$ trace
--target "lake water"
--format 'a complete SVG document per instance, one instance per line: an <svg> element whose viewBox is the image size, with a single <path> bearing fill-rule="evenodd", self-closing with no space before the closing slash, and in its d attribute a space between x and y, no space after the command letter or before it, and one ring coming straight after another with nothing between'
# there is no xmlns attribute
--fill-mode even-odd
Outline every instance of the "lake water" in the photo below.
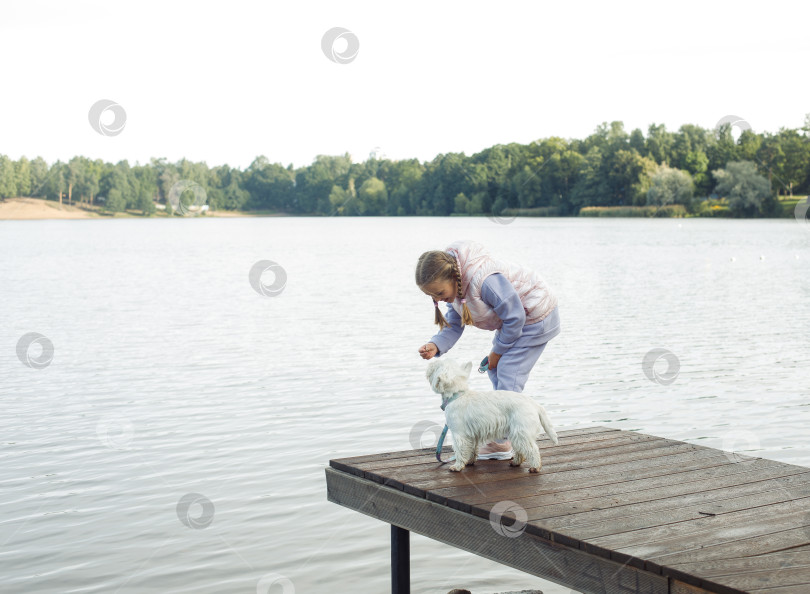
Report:
<svg viewBox="0 0 810 594"><path fill-rule="evenodd" d="M286 592L381 593L389 589L389 526L326 501L324 472L328 459L411 448L410 429L421 420L443 422L438 396L430 393L416 349L434 333L432 303L412 283L417 255L463 237L479 240L496 256L535 268L559 297L562 333L550 342L524 389L544 405L558 430L599 424L810 466L810 380L810 228L791 220L520 219L505 225L482 218L203 218L170 220L0 221L0 491L0 592L20 592L281 592L280 575L289 580ZM442 593L463 586L477 594L540 586L547 594L568 594L567 589L417 535L411 535L412 591ZM275 278L278 295L261 296L249 283L250 268L261 259L276 262L284 271ZM470 327L451 356L477 362L488 353L492 334ZM33 331L46 337L29 348L33 368L18 359L17 342ZM670 351L653 368L660 378L648 379L642 360L653 348ZM35 364L48 355L46 338L54 347L51 363ZM486 377L475 373L474 386L488 388Z"/></svg>

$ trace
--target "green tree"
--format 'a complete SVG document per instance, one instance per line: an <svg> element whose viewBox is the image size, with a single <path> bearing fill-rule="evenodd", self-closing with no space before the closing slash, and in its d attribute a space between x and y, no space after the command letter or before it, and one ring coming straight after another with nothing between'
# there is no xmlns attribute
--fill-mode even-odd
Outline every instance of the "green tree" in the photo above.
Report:
<svg viewBox="0 0 810 594"><path fill-rule="evenodd" d="M85 163L86 159L82 157L73 157L68 163L66 169L67 192L68 204L72 204L74 188L78 186L85 176Z"/></svg>
<svg viewBox="0 0 810 594"><path fill-rule="evenodd" d="M295 180L294 204L293 208L295 212L313 214L328 214L333 210L329 198L333 186L347 183L348 176L351 166L351 156L347 153L337 157L322 155L318 155L311 165L296 173Z"/></svg>
<svg viewBox="0 0 810 594"><path fill-rule="evenodd" d="M126 201L120 189L114 187L109 190L105 203L105 210L112 212L124 212L126 205Z"/></svg>
<svg viewBox="0 0 810 594"><path fill-rule="evenodd" d="M32 185L31 172L31 163L24 155L15 165L17 192L19 196L31 196Z"/></svg>
<svg viewBox="0 0 810 594"><path fill-rule="evenodd" d="M95 196L99 190L100 178L106 165L100 160L93 161L84 157L76 157L68 163L69 171L72 170L72 178L73 186L68 189L69 195L74 194L78 194L80 202L85 202L92 204Z"/></svg>
<svg viewBox="0 0 810 594"><path fill-rule="evenodd" d="M470 201L464 193L459 193L455 198L455 202L454 213L459 214L469 214L469 209Z"/></svg>
<svg viewBox="0 0 810 594"><path fill-rule="evenodd" d="M17 177L14 163L10 158L5 155L0 155L0 198L9 198L17 196Z"/></svg>
<svg viewBox="0 0 810 594"><path fill-rule="evenodd" d="M674 144L675 146L675 138L672 133L667 131L664 124L651 124L648 128L648 134L646 140L647 156L653 160L656 164L667 163L671 160Z"/></svg>
<svg viewBox="0 0 810 594"><path fill-rule="evenodd" d="M795 188L803 186L810 172L810 142L795 130L781 129L779 133L780 144L784 157L780 162L777 169L780 180L791 197Z"/></svg>
<svg viewBox="0 0 810 594"><path fill-rule="evenodd" d="M708 173L708 165L709 161L705 152L701 148L687 153L685 160L685 171L691 174L696 189L704 195L709 195L711 182Z"/></svg>
<svg viewBox="0 0 810 594"><path fill-rule="evenodd" d="M620 149L608 155L603 159L601 174L605 179L608 191L606 198L606 205L631 205L638 202L637 197L642 195L647 191L643 184L642 175L656 165L648 159L643 158L636 151Z"/></svg>
<svg viewBox="0 0 810 594"><path fill-rule="evenodd" d="M467 212L471 215L476 215L481 214L485 211L483 205L486 194L483 192L477 192L470 197L469 202L467 206Z"/></svg>
<svg viewBox="0 0 810 594"><path fill-rule="evenodd" d="M543 179L538 173L542 168L542 158L532 159L533 165L524 165L522 171L517 172L513 177L513 192L517 195L518 205L522 208L531 208L537 206L545 205L543 199Z"/></svg>
<svg viewBox="0 0 810 594"><path fill-rule="evenodd" d="M643 205L646 201L647 194L652 184L652 178L659 166L650 158L640 156L640 169L637 180L631 187L631 199L633 205ZM629 152L636 154L633 150Z"/></svg>
<svg viewBox="0 0 810 594"><path fill-rule="evenodd" d="M735 142L732 133L732 129L730 124L724 124L715 131L714 137L707 147L707 155L709 159L709 163L708 168L713 171L724 167L729 162L741 159L740 148Z"/></svg>
<svg viewBox="0 0 810 594"><path fill-rule="evenodd" d="M628 143L630 148L634 149L640 154L647 156L645 140L642 131L638 128L636 128L631 132Z"/></svg>
<svg viewBox="0 0 810 594"><path fill-rule="evenodd" d="M238 176L235 172L230 181L224 190L223 203L222 207L227 210L242 210L250 199L250 195L246 190L242 189L238 181Z"/></svg>
<svg viewBox="0 0 810 594"><path fill-rule="evenodd" d="M647 205L663 206L670 204L683 204L690 207L694 189L692 178L687 172L661 164L651 178L651 184L646 196Z"/></svg>
<svg viewBox="0 0 810 594"><path fill-rule="evenodd" d="M49 167L43 158L38 156L31 161L30 169L31 173L31 187L30 196L35 197L41 197L45 196L45 187L50 171Z"/></svg>
<svg viewBox="0 0 810 594"><path fill-rule="evenodd" d="M578 174L577 181L572 190L571 201L572 212L577 213L581 207L598 205L607 197L609 190L602 173L602 152L596 147L592 147L585 156Z"/></svg>
<svg viewBox="0 0 810 594"><path fill-rule="evenodd" d="M762 172L767 174L768 183L770 188L773 188L774 180L778 184L782 185L783 183L778 173L782 169L785 159L785 155L781 145L781 138L775 134L764 133L762 137L762 141L757 152L755 159L758 163ZM783 185L786 192L788 190L787 186Z"/></svg>
<svg viewBox="0 0 810 594"><path fill-rule="evenodd" d="M359 205L360 214L371 215L377 215L384 214L388 196L384 182L376 177L372 177L363 182L357 192Z"/></svg>
<svg viewBox="0 0 810 594"><path fill-rule="evenodd" d="M356 202L353 205L351 202L353 198L349 191L335 184L330 192L329 199L333 213L339 215L360 214L357 209L358 206Z"/></svg>
<svg viewBox="0 0 810 594"><path fill-rule="evenodd" d="M725 168L712 171L712 173L717 181L715 192L721 196L728 198L730 211L736 216L741 217L746 216L751 217L760 214L763 200L767 200L771 194L769 183L757 170L756 164L750 161L732 161L727 164Z"/></svg>
<svg viewBox="0 0 810 594"><path fill-rule="evenodd" d="M42 187L42 192L47 199L58 200L61 205L67 189L66 176L66 164L60 161L57 161L51 165L48 173L43 182Z"/></svg>
<svg viewBox="0 0 810 594"><path fill-rule="evenodd" d="M156 209L152 194L147 188L146 186L141 186L139 190L136 208L142 211L144 216L150 216L155 213Z"/></svg>

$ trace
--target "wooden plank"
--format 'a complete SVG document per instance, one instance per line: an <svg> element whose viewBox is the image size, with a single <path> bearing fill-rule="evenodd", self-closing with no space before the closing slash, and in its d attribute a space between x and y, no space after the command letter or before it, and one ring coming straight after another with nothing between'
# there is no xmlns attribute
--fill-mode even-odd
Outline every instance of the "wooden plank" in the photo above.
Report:
<svg viewBox="0 0 810 594"><path fill-rule="evenodd" d="M810 547L801 547L797 549L791 549L752 556L747 556L717 560L704 560L695 562L676 564L669 564L670 567L698 575L709 577L725 575L729 573L768 569L780 569L786 567L810 567Z"/></svg>
<svg viewBox="0 0 810 594"><path fill-rule="evenodd" d="M693 541L692 546L648 556L648 564L653 563L660 567L665 567L672 570L677 570L678 565L688 563L701 563L707 561L734 559L746 556L755 556L807 545L807 527L780 530L769 534L743 538L731 541L732 545L727 542L706 545Z"/></svg>
<svg viewBox="0 0 810 594"><path fill-rule="evenodd" d="M711 516L699 515L689 520L657 525L628 532L623 532L595 538L587 538L587 544L638 556L658 554L694 543L696 539L706 545L730 542L736 539L763 535L800 526L810 510L810 498L804 498L750 508L746 505L742 509L726 512L716 508L717 515ZM565 531L577 538L586 539L579 536L587 530L574 527ZM787 494L777 493L778 499L784 499Z"/></svg>
<svg viewBox="0 0 810 594"><path fill-rule="evenodd" d="M635 559L637 554L645 555L646 559L644 567L650 570L677 575L689 582L684 571L666 566L668 560L683 561L686 557L693 561L706 561L759 555L808 544L807 527L791 528L802 521L802 513L784 516L783 522L774 522L769 529L760 523L755 523L753 527L744 525L733 529L727 533L711 531L707 534L693 536L660 544L659 554L644 554L633 550L613 551L610 557L618 559L623 558L625 554ZM767 534L762 532L771 529Z"/></svg>
<svg viewBox="0 0 810 594"><path fill-rule="evenodd" d="M510 499L510 486L514 491L533 488L538 496L581 487L594 487L622 483L624 477L628 475L647 478L664 476L679 470L704 469L708 464L725 465L731 464L725 456L711 455L707 452L688 452L657 459L657 463L649 464L644 461L637 461L616 466L588 468L547 475L541 470L540 475L520 474L516 476L499 477L497 481L490 481L486 483L477 483L468 477L446 487L433 485L426 495L431 500L454 507L462 511L470 511L473 505L467 502L467 498L478 499L473 493L478 492L485 500L491 495L490 488L504 494L500 499ZM443 493L448 491L457 492L455 496L446 497ZM474 495L461 495L459 491L466 491ZM413 485L414 489L423 485Z"/></svg>
<svg viewBox="0 0 810 594"><path fill-rule="evenodd" d="M807 470L796 467L787 468L783 465L772 461L758 460L751 464L761 462L756 469L741 468L737 465L720 466L710 471L702 470L589 487L538 495L531 489L515 490L509 498L524 507L530 520L560 518L560 525L574 525L673 507L728 497L762 489L762 481L772 478L810 476ZM479 507L505 498L504 492L488 495L484 502L476 502ZM704 490L708 484L712 489ZM531 496L522 496L530 492Z"/></svg>
<svg viewBox="0 0 810 594"><path fill-rule="evenodd" d="M364 471L364 478L402 488L409 486L414 494L428 490L470 482L480 483L495 480L505 473L530 475L528 469L511 467L508 463L494 464L484 464L491 461L481 461L459 473L453 473L448 471L437 473L435 464L432 468L417 469L413 467L400 470L385 469L372 471ZM544 463L542 470L535 477L545 477L558 472L575 471L612 466L617 471L625 466L634 468L665 463L664 457L682 453L695 453L700 447L689 444L660 444L655 443L654 447L643 448L644 444L632 444L620 453L597 458L584 459L558 463L551 461Z"/></svg>
<svg viewBox="0 0 810 594"><path fill-rule="evenodd" d="M620 462L627 460L647 458L662 455L664 449L679 448L684 451L693 451L695 447L688 444L674 445L663 440L635 440L625 443L616 443L603 450L600 458L589 451L581 451L543 456L543 470L545 474ZM393 485L395 480L403 485L410 484L415 486L419 481L425 480L432 481L444 479L459 480L461 475L449 472L449 465L443 467L434 459L418 463L390 466L388 462L361 465L358 468L363 470L363 477L383 483ZM530 474L527 468L513 468L505 461L477 461L474 466L468 466L463 472L473 476L476 483L492 480L499 480L505 476L513 478L517 475ZM426 484L421 490L433 490L432 485Z"/></svg>
<svg viewBox="0 0 810 594"><path fill-rule="evenodd" d="M725 462L720 462L715 453L688 450L684 451L673 448L658 448L659 451L667 451L666 455L655 455L643 452L636 454L633 459L608 465L597 462L568 466L566 471L555 472L553 466L549 468L544 467L539 474L531 474L518 468L511 468L506 464L501 466L501 470L487 472L476 463L474 470L430 477L404 477L392 479L381 477L374 480L386 480L398 488L407 488L413 495L430 491L438 494L443 487L458 487L470 485L480 489L481 483L511 478L516 488L519 486L518 481L537 486L538 490L558 490L580 486L612 482L621 482L625 476L653 476L666 474L676 468L693 467L701 467L707 464L730 463L721 455ZM470 509L462 497L456 497L459 504L466 507L459 509Z"/></svg>
<svg viewBox="0 0 810 594"><path fill-rule="evenodd" d="M325 468L328 500L378 519L540 577L589 594L627 594L636 592L646 594L667 594L669 581L664 577L626 566L539 538L524 531L515 536L504 532L500 524L470 515L355 476L332 468Z"/></svg>
<svg viewBox="0 0 810 594"><path fill-rule="evenodd" d="M423 449L389 452L329 460L329 464L334 468L362 477L363 475L362 469L367 465L378 468L405 466L412 464L423 464L427 467L432 467L438 465L435 456L435 448L421 448ZM623 434L620 430L604 427L591 427L579 429L562 431L557 434L561 443L572 444L594 440L598 440L604 436L608 437ZM537 442L541 449L556 446L545 436ZM444 446L442 450L444 459L453 454L451 446Z"/></svg>
<svg viewBox="0 0 810 594"><path fill-rule="evenodd" d="M711 578L715 581L720 582L724 585L742 590L746 592L753 592L768 588L794 586L805 586L805 592L810 592L810 570L804 566L797 568L784 568L776 570L771 569L754 572L732 574Z"/></svg>
<svg viewBox="0 0 810 594"><path fill-rule="evenodd" d="M543 523L547 528L565 529L583 540L661 526L748 509L769 504L792 500L792 496L785 487L810 486L810 472L789 477L796 480L777 483L766 480L733 488L720 489L664 498L654 501L623 505L611 509L571 514L567 516L545 519ZM492 504L484 504L481 508L488 509ZM534 513L528 519L534 520L538 514Z"/></svg>
<svg viewBox="0 0 810 594"><path fill-rule="evenodd" d="M572 472L549 477L539 484L530 477L520 477L514 481L495 482L480 486L467 484L457 487L448 487L432 490L429 497L441 503L445 500L460 500L473 504L510 498L515 489L529 488L536 489L534 494L541 496L547 495L562 496L570 490L589 490L618 489L627 484L630 490L647 486L652 487L671 484L672 480L699 480L711 477L717 472L728 473L750 471L765 466L778 465L778 462L756 458L745 460L735 464L729 461L727 457L718 452L699 452L691 455L674 456L670 459L674 464L660 465L642 469L635 469L628 480L627 472L618 473L612 469L594 469L576 478ZM555 481L560 482L557 487Z"/></svg>
<svg viewBox="0 0 810 594"><path fill-rule="evenodd" d="M355 466L367 462L373 462L388 459L394 459L413 456L415 452L433 455L435 452L435 447L431 448L427 448L388 452L335 459L329 461L336 462L346 465ZM594 426L560 431L557 434L561 442L580 436L585 436L610 433L615 434L619 434L623 432L619 429L601 426Z"/></svg>
<svg viewBox="0 0 810 594"><path fill-rule="evenodd" d="M598 434L599 439L584 439L580 436L575 437L578 441L574 443L562 443L556 446L548 439L537 441L544 464L550 459L558 462L579 459L587 456L602 455L613 452L610 448L636 443L647 442L656 442L660 445L673 442L658 437L634 433L617 434ZM362 470L404 469L410 466L426 465L431 466L436 465L435 450L432 450L429 457L422 454L414 456L363 462L355 465Z"/></svg>
<svg viewBox="0 0 810 594"><path fill-rule="evenodd" d="M682 564L672 567L663 566L662 570L664 574L682 578L686 581L695 581L702 584L709 581L750 591L761 589L806 584L807 591L810 591L810 556L807 551L803 553L791 553L787 551L779 551L742 557L715 559L703 559L700 554L701 549L695 549L699 560L686 564ZM745 551L737 549L737 554L749 551ZM792 572L782 574L788 568Z"/></svg>
<svg viewBox="0 0 810 594"><path fill-rule="evenodd" d="M780 587L756 589L751 591L757 594L806 594L810 591L806 585L799 585L797 586L782 586Z"/></svg>

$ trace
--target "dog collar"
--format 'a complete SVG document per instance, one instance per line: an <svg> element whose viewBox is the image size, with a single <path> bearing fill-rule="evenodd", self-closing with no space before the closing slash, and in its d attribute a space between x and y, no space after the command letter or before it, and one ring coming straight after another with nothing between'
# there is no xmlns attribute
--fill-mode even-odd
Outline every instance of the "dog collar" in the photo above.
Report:
<svg viewBox="0 0 810 594"><path fill-rule="evenodd" d="M450 395L452 396L445 398L444 396L442 401L441 408L444 411L447 405L449 404L459 397L459 393L457 392Z"/></svg>

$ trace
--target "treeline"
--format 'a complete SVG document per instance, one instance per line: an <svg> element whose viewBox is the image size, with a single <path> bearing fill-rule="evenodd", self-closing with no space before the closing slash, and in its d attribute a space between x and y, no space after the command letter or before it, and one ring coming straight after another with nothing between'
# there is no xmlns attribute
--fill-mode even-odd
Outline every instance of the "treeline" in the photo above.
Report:
<svg viewBox="0 0 810 594"><path fill-rule="evenodd" d="M676 132L667 131L664 125L650 125L645 135L639 128L628 133L621 122L603 123L585 140L551 137L527 144L495 145L469 157L461 153L440 154L429 162L372 158L353 164L350 156L318 156L312 164L296 169L258 157L244 171L224 165L213 167L183 159L175 164L159 158L131 166L126 160L113 164L81 157L49 165L41 158L12 160L0 154L0 197L29 196L76 203L97 204L110 211L135 209L151 215L156 204L165 204L173 186L183 179L203 187L208 206L215 210L258 210L311 215L435 215L500 213L507 209L558 215L576 215L582 207L678 205L693 213L708 196L727 198L730 209L735 216L768 216L776 213L778 196L810 191L810 113L803 128L769 133L742 132L736 142L729 124L712 130L686 124Z"/></svg>

